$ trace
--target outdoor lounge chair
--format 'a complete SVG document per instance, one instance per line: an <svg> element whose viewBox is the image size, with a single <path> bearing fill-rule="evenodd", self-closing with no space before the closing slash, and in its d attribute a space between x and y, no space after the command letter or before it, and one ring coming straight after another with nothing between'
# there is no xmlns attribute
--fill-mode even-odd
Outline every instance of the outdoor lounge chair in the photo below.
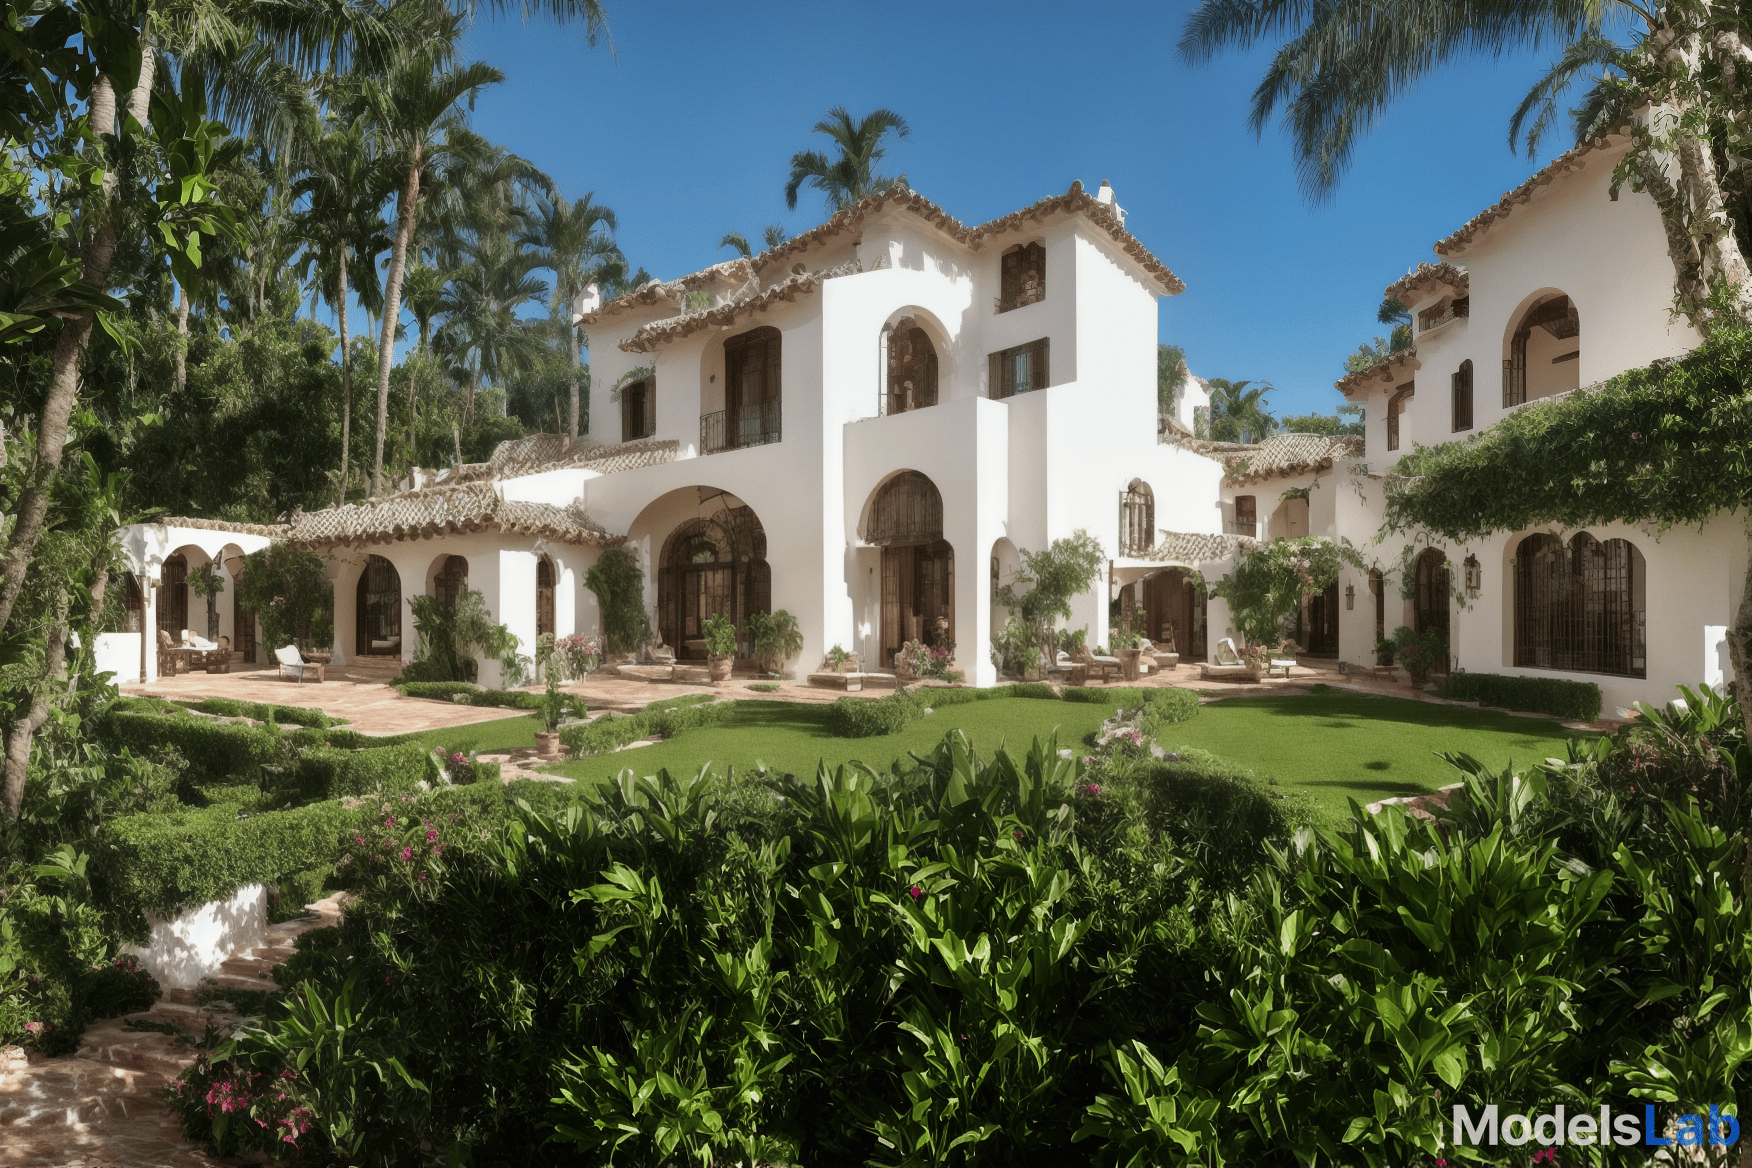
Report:
<svg viewBox="0 0 1752 1168"><path fill-rule="evenodd" d="M1218 642L1215 654L1216 662L1201 664L1201 678L1207 680L1233 680L1252 679L1252 670L1242 660L1231 638L1223 638Z"/></svg>
<svg viewBox="0 0 1752 1168"><path fill-rule="evenodd" d="M160 676L174 676L180 672L187 673L191 667L192 651L176 644L166 629L159 629L158 672Z"/></svg>
<svg viewBox="0 0 1752 1168"><path fill-rule="evenodd" d="M275 657L279 664L281 677L295 680L301 683L313 679L319 683L325 680L325 670L323 665L305 661L295 645L289 645L275 650Z"/></svg>
<svg viewBox="0 0 1752 1168"><path fill-rule="evenodd" d="M1075 662L1086 667L1092 676L1097 670L1101 671L1104 680L1116 676L1123 676L1124 668L1118 657L1094 654L1086 645L1077 648L1073 658Z"/></svg>

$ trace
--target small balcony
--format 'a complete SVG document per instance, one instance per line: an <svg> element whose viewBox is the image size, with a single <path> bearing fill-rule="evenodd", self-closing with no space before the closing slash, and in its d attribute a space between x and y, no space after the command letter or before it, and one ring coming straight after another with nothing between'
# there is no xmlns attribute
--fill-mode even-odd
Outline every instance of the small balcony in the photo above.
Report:
<svg viewBox="0 0 1752 1168"><path fill-rule="evenodd" d="M706 454L779 442L781 438L781 400L776 398L701 416L701 452Z"/></svg>
<svg viewBox="0 0 1752 1168"><path fill-rule="evenodd" d="M1469 317L1469 298L1459 298L1446 305L1440 305L1422 312L1418 317L1418 331L1420 335L1444 326L1457 319L1465 319Z"/></svg>
<svg viewBox="0 0 1752 1168"><path fill-rule="evenodd" d="M1258 527L1257 522L1248 522L1244 523L1232 521L1224 521L1224 534L1243 536L1258 539Z"/></svg>
<svg viewBox="0 0 1752 1168"><path fill-rule="evenodd" d="M994 307L998 313L1003 313L1044 300L1044 289L1036 287L1018 289L1009 295L994 298Z"/></svg>

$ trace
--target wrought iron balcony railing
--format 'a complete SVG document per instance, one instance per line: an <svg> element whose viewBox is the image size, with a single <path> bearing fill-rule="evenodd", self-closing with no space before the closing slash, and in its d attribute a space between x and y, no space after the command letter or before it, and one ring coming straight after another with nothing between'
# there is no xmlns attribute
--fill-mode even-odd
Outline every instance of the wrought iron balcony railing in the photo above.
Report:
<svg viewBox="0 0 1752 1168"><path fill-rule="evenodd" d="M701 415L701 451L707 454L728 450L779 442L781 438L781 403L779 399L771 399L728 410Z"/></svg>

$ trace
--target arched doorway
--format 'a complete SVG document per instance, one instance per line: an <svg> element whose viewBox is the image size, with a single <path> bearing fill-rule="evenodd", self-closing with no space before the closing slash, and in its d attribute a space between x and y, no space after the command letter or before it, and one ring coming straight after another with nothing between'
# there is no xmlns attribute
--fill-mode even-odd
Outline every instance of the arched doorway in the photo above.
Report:
<svg viewBox="0 0 1752 1168"><path fill-rule="evenodd" d="M928 477L916 471L903 471L879 488L871 503L865 529L865 542L882 548L879 645L879 664L891 668L896 652L909 641L921 641L935 649L952 651L955 643L954 584L954 550L943 537L942 495Z"/></svg>
<svg viewBox="0 0 1752 1168"><path fill-rule="evenodd" d="M1566 544L1553 533L1537 533L1521 540L1516 549L1514 564L1514 662L1517 666L1635 677L1646 677L1646 563L1638 547L1624 539L1601 540L1583 531Z"/></svg>
<svg viewBox="0 0 1752 1168"><path fill-rule="evenodd" d="M1154 546L1154 492L1147 482L1134 478L1122 493L1120 511L1120 551L1123 556L1140 556Z"/></svg>
<svg viewBox="0 0 1752 1168"><path fill-rule="evenodd" d="M1567 294L1546 294L1529 306L1520 318L1508 339L1503 368L1503 405L1505 409L1533 400L1574 390L1579 387L1580 328L1579 313Z"/></svg>
<svg viewBox="0 0 1752 1168"><path fill-rule="evenodd" d="M356 599L356 655L400 656L402 641L402 603L399 573L387 559L377 555L370 555L358 581Z"/></svg>
<svg viewBox="0 0 1752 1168"><path fill-rule="evenodd" d="M433 580L433 595L447 607L454 608L462 593L467 590L469 566L465 556L448 555Z"/></svg>
<svg viewBox="0 0 1752 1168"><path fill-rule="evenodd" d="M1187 569L1176 567L1154 574L1144 579L1144 605L1146 625L1142 632L1162 650L1172 645L1172 651L1195 659L1206 657L1206 596L1199 587L1197 574Z"/></svg>
<svg viewBox="0 0 1752 1168"><path fill-rule="evenodd" d="M1414 568L1414 630L1420 634L1436 628L1447 638L1450 632L1450 573L1445 555L1439 550L1430 547L1418 555Z"/></svg>
<svg viewBox="0 0 1752 1168"><path fill-rule="evenodd" d="M1309 596L1307 650L1311 656L1332 657L1338 655L1339 589L1336 580L1322 592Z"/></svg>
<svg viewBox="0 0 1752 1168"><path fill-rule="evenodd" d="M544 555L538 557L536 580L536 631L538 636L554 634L556 630L555 611L555 571L551 558Z"/></svg>
<svg viewBox="0 0 1752 1168"><path fill-rule="evenodd" d="M764 528L750 507L740 504L722 508L711 516L689 520L677 527L665 541L658 572L658 625L663 641L675 650L678 659L703 660L706 656L702 623L712 614L725 613L737 627L739 647L744 647L743 627L750 613L771 611L771 577Z"/></svg>
<svg viewBox="0 0 1752 1168"><path fill-rule="evenodd" d="M188 599L186 586L188 567L186 556L180 552L165 559L161 571L161 583L157 597L156 623L159 630L168 632L172 640L180 643L182 632L188 625Z"/></svg>
<svg viewBox="0 0 1752 1168"><path fill-rule="evenodd" d="M885 413L892 415L938 404L938 355L928 335L911 316L899 319L887 332L886 341L887 352Z"/></svg>

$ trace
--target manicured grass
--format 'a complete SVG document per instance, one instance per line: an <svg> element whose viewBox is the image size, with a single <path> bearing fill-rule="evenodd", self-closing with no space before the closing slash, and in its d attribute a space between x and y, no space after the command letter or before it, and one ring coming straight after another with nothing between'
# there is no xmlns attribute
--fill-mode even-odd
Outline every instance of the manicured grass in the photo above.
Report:
<svg viewBox="0 0 1752 1168"><path fill-rule="evenodd" d="M451 752L476 752L493 753L534 746L538 722L536 717L527 715L502 718L465 725L419 732L411 737L435 749Z"/></svg>
<svg viewBox="0 0 1752 1168"><path fill-rule="evenodd" d="M1022 698L1002 698L952 706L915 721L896 735L851 740L831 736L825 728L826 706L752 699L738 702L724 724L686 731L674 740L560 764L543 769L580 780L608 779L629 766L644 775L668 767L672 773L694 773L706 762L721 773L733 764L739 770L749 770L761 763L776 770L810 776L823 758L831 765L859 759L881 771L908 752L929 752L951 728L965 731L982 754L990 753L1007 740L1013 750L1025 751L1036 736L1044 736L1057 726L1061 746L1077 746L1112 713L1113 706Z"/></svg>
<svg viewBox="0 0 1752 1168"><path fill-rule="evenodd" d="M1325 811L1343 815L1347 797L1365 803L1389 797L1424 793L1459 780L1459 775L1437 756L1437 752L1467 753L1493 768L1524 766L1547 757L1564 757L1566 741L1586 733L1566 729L1555 721L1391 698L1337 693L1228 699L1203 706L1197 718L1169 727L1161 738L1162 746L1191 745L1277 778L1283 786L1304 789Z"/></svg>

